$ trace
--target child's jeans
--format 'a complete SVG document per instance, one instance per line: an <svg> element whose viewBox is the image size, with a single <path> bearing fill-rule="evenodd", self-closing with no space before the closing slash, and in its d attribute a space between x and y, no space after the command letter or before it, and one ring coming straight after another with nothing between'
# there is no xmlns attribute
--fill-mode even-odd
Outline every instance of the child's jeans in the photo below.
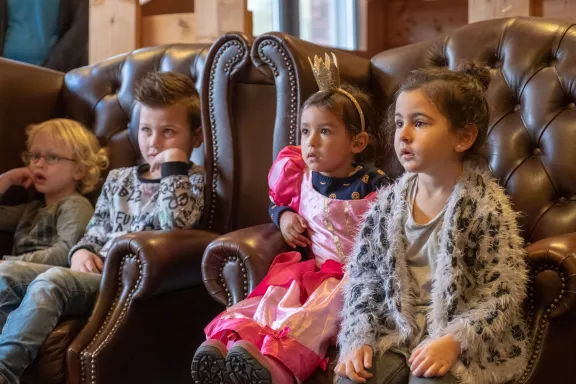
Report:
<svg viewBox="0 0 576 384"><path fill-rule="evenodd" d="M387 352L382 356L375 356L373 364L373 368L369 370L374 376L365 383L367 384L456 384L457 380L449 373L442 377L427 378L423 377L416 377L411 374L409 367L404 356L400 354L392 352ZM336 382L338 384L351 384L355 382L347 378L341 378L339 377Z"/></svg>
<svg viewBox="0 0 576 384"><path fill-rule="evenodd" d="M64 315L88 316L92 312L102 275L79 272L65 268L15 261L5 261L0 264L0 347L0 384L17 384L22 373L34 360L42 344Z"/></svg>

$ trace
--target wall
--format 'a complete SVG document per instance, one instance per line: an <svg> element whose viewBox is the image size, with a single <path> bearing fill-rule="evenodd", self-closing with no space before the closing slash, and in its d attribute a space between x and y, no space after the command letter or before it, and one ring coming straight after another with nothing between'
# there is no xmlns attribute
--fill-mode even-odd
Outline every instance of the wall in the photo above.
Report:
<svg viewBox="0 0 576 384"><path fill-rule="evenodd" d="M387 40L387 46L390 48L396 47L428 39L434 36L448 32L463 25L467 24L467 13L468 7L467 0L439 0L435 1L415 0L392 0L386 2L386 21L385 25Z"/></svg>
<svg viewBox="0 0 576 384"><path fill-rule="evenodd" d="M542 10L541 14L546 17L560 19L568 20L576 22L576 0L542 0L541 3Z"/></svg>
<svg viewBox="0 0 576 384"><path fill-rule="evenodd" d="M467 24L468 12L468 0L368 0L366 5L367 19L367 55L372 55L381 51L432 38Z"/></svg>
<svg viewBox="0 0 576 384"><path fill-rule="evenodd" d="M465 25L469 22L485 19L526 15L568 20L576 22L576 0L361 0L366 24L363 37L366 41L363 45L366 52L356 52L364 56L370 57L381 51L429 39Z"/></svg>

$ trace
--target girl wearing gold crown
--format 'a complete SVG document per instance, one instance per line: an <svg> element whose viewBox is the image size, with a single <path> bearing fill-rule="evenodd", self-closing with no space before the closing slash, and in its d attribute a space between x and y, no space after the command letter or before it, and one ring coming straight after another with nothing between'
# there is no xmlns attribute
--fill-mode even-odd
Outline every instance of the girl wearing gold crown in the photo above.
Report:
<svg viewBox="0 0 576 384"><path fill-rule="evenodd" d="M305 249L309 258L303 261L301 253L296 251L284 253L276 257L266 277L246 299L223 312L206 327L207 341L200 346L193 359L192 373L196 383L232 383L240 384L259 383L290 384L304 381L319 367L326 368L326 349L335 343L342 305L342 290L343 267L352 248L356 230L375 195L376 189L391 181L382 171L356 162L369 143L368 131L373 120L368 96L355 88L341 87L337 65L333 54L334 62L327 55L325 62L316 57L312 68L320 90L309 98L303 105L300 119L301 147L287 147L280 152L269 173L270 214L273 221L280 229L287 244L294 248Z"/></svg>

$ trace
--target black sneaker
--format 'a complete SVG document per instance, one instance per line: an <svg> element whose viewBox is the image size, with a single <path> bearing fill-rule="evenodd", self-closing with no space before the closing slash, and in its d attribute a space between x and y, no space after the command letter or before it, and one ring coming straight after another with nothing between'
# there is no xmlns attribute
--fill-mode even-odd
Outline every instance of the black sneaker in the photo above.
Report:
<svg viewBox="0 0 576 384"><path fill-rule="evenodd" d="M231 384L232 382L227 371L225 354L226 356L226 347L220 340L207 340L198 348L193 358L191 367L192 375L195 384Z"/></svg>
<svg viewBox="0 0 576 384"><path fill-rule="evenodd" d="M247 342L239 341L229 351L226 358L226 363L231 380L236 384L273 384L272 375L264 361L260 361L256 356L262 356L258 350L256 353L256 347ZM254 348L253 354L249 351Z"/></svg>

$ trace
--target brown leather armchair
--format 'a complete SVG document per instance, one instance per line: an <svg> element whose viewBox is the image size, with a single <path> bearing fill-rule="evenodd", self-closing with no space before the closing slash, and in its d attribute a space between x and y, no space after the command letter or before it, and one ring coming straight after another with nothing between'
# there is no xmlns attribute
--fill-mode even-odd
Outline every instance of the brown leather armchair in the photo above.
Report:
<svg viewBox="0 0 576 384"><path fill-rule="evenodd" d="M576 383L576 310L576 86L576 28L569 23L538 18L514 18L487 21L468 25L442 37L380 53L369 60L336 51L342 78L371 92L382 112L386 109L400 83L411 70L422 67L443 66L454 68L461 62L471 60L491 67L492 82L487 94L491 115L491 123L487 146L479 155L486 161L494 175L511 196L515 209L523 214L519 218L522 234L526 242L530 268L529 295L526 305L526 318L530 325L532 352L527 368L519 383ZM229 233L212 242L204 256L202 271L207 289L219 302L230 305L243 299L262 279L274 257L286 248L278 231L271 223ZM276 109L276 130L284 129L296 142L299 107L316 88L306 57L331 50L282 34L274 33L261 36L252 44L252 59L255 67L276 84L276 98L259 104L260 109ZM382 149L377 163L391 175L398 176L402 170L393 154ZM318 371L309 383L331 382L332 368L325 373ZM259 170L258 177L266 181L266 173Z"/></svg>
<svg viewBox="0 0 576 384"><path fill-rule="evenodd" d="M58 383L176 383L189 382L189 364L197 345L204 339L203 328L223 307L211 299L203 284L200 268L202 254L208 243L229 228L236 229L241 220L231 224L234 211L221 208L217 201L231 201L230 195L236 190L225 176L236 166L234 158L228 157L226 145L237 148L233 126L214 125L205 132L207 145L193 154L193 161L208 167L207 180L217 193L207 193L205 214L200 227L207 230L134 233L119 239L106 260L100 292L93 314L89 319L65 319L46 340L35 363L25 372L22 383ZM24 132L27 125L58 116L66 116L85 123L109 150L112 168L136 165L140 160L137 138L138 110L133 99L133 84L151 70L176 71L188 74L195 81L203 99L208 97L207 84L214 101L212 105L219 113L215 122L227 117L228 111L215 101L224 98L231 83L227 73L217 70L212 78L203 70L205 66L225 67L225 60L217 60L208 45L174 45L144 49L112 58L104 62L72 71L66 74L0 59L0 173L20 165L20 154L24 149ZM3 203L17 203L30 197L15 188L4 196ZM4 235L1 247L10 248L9 238ZM208 116L207 104L202 102L203 114ZM90 196L94 202L98 195L97 191ZM212 148L221 150L212 156ZM214 180L214 174L225 175Z"/></svg>

